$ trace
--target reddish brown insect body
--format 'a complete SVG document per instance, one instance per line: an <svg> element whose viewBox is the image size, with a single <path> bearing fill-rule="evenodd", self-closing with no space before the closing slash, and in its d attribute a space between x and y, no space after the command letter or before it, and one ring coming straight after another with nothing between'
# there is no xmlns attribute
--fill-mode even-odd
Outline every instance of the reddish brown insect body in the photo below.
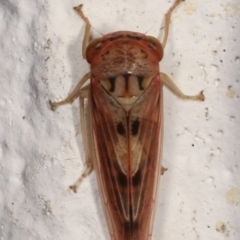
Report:
<svg viewBox="0 0 240 240"><path fill-rule="evenodd" d="M95 147L94 168L97 172L99 185L101 190L107 219L112 239L139 240L150 240L158 179L160 175L160 138L162 118L161 107L161 92L162 86L159 75L159 62L162 57L162 48L159 42L142 34L124 31L125 32L116 32L105 36L100 40L89 45L86 53L87 59L91 66L91 89L89 97L91 104L92 133Z"/></svg>
<svg viewBox="0 0 240 240"><path fill-rule="evenodd" d="M183 94L167 75L159 72L159 63L163 56L163 50L167 40L171 11L183 0L177 0L166 15L165 33L162 45L156 38L133 32L125 31L114 32L93 40L92 42L88 43L91 25L81 10L82 4L75 9L86 23L86 27L83 45L83 56L89 62L91 70L84 76L70 95L64 100L60 102L50 103L53 110L60 105L73 102L76 97L80 97L80 105L81 127L87 162L87 167L82 175L71 188L76 192L77 188L82 180L94 169L97 175L98 183L110 234L112 240L151 240L158 182L161 171L161 165L163 110L162 86L163 82L177 95L183 99L204 100L203 93L193 96L188 96ZM85 111L84 98L88 98L87 113ZM91 80L89 85L82 87L89 78Z"/></svg>

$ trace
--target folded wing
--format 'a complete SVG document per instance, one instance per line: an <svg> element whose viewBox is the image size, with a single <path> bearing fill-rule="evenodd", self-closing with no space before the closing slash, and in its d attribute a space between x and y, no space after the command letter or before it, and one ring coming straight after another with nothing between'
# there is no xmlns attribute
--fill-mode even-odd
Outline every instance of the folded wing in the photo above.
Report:
<svg viewBox="0 0 240 240"><path fill-rule="evenodd" d="M129 111L124 110L121 106L98 82L92 79L91 86L90 100L91 110L90 114L91 124L91 131L94 147L93 160L98 179L103 204L112 240L150 240L151 236L152 227L158 179L160 174L161 161L160 157L162 129L162 87L158 74L151 82L149 86L137 100Z"/></svg>

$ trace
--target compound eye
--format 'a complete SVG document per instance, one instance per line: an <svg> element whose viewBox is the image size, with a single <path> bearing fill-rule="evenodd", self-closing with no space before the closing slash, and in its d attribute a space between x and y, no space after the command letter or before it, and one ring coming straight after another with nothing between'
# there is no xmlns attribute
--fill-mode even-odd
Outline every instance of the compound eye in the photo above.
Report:
<svg viewBox="0 0 240 240"><path fill-rule="evenodd" d="M161 44L158 39L155 38L151 36L147 36L148 43L149 47L156 51L159 57L159 60L160 62L163 57L163 48Z"/></svg>
<svg viewBox="0 0 240 240"><path fill-rule="evenodd" d="M93 58L94 58L95 54L97 54L97 52L101 49L102 45L102 38L95 38L97 39L93 39L88 46L86 52L86 58L89 63L91 63Z"/></svg>
<svg viewBox="0 0 240 240"><path fill-rule="evenodd" d="M102 42L98 42L95 46L95 49L100 49L102 45Z"/></svg>
<svg viewBox="0 0 240 240"><path fill-rule="evenodd" d="M149 47L154 48L152 49L157 50L157 48L154 42L148 42Z"/></svg>

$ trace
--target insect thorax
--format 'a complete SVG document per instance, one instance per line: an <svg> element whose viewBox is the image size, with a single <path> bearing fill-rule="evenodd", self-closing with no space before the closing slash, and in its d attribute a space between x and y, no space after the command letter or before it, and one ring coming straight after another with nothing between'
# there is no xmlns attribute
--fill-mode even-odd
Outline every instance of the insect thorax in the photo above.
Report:
<svg viewBox="0 0 240 240"><path fill-rule="evenodd" d="M88 60L91 65L91 72L94 79L97 79L104 88L116 100L123 106L126 105L130 107L149 85L152 79L159 74L159 62L161 58L161 46L157 39L152 40L152 37L148 37L144 35L127 32L117 32L108 36L107 35L89 45L87 52L87 56Z"/></svg>

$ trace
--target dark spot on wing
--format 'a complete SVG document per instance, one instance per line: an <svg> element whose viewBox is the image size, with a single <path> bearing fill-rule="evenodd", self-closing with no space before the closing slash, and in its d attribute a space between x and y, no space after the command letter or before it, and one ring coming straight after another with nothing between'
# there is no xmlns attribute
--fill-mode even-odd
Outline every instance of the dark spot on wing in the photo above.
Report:
<svg viewBox="0 0 240 240"><path fill-rule="evenodd" d="M132 185L135 186L140 185L141 179L141 172L139 169L134 175L132 178Z"/></svg>
<svg viewBox="0 0 240 240"><path fill-rule="evenodd" d="M132 224L131 229L132 227L132 231L133 233L136 232L139 226L138 222L136 221L135 220Z"/></svg>
<svg viewBox="0 0 240 240"><path fill-rule="evenodd" d="M136 232L137 232L139 227L139 223L136 221L134 221L131 213L132 209L130 204L130 210L129 208L130 214L130 221L125 221L124 223L124 227L127 239L135 239L134 237ZM130 237L132 238L129 238Z"/></svg>
<svg viewBox="0 0 240 240"><path fill-rule="evenodd" d="M124 126L122 122L119 122L117 125L117 132L121 135L125 135L125 130Z"/></svg>
<svg viewBox="0 0 240 240"><path fill-rule="evenodd" d="M131 132L133 136L137 135L138 133L140 123L138 119L138 118L134 120L131 127Z"/></svg>
<svg viewBox="0 0 240 240"><path fill-rule="evenodd" d="M127 187L128 182L127 179L126 175L122 172L120 171L118 171L118 182L121 187Z"/></svg>

